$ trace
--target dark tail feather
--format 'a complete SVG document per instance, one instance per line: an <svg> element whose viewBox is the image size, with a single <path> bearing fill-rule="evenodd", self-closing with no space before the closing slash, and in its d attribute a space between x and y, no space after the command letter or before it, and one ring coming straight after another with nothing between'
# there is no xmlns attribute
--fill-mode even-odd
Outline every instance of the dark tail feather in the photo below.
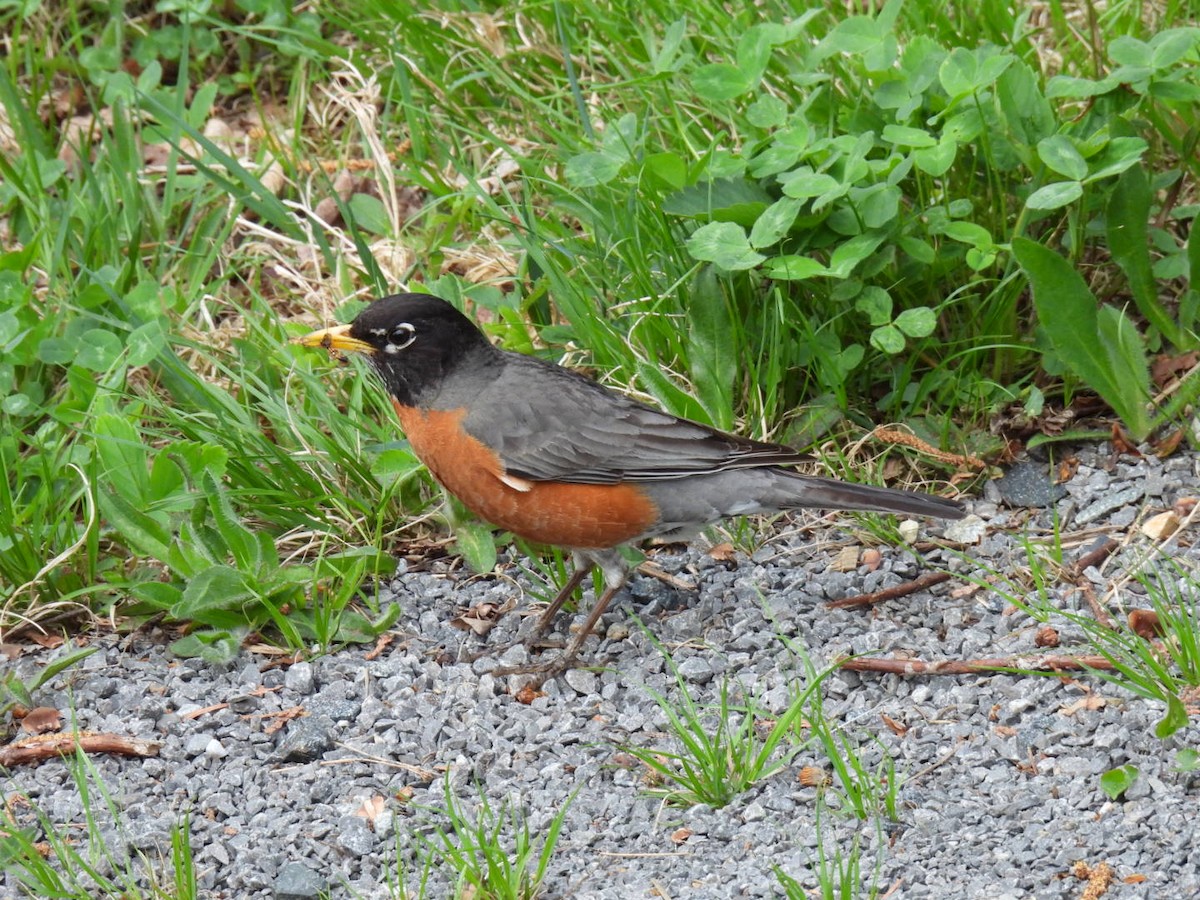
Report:
<svg viewBox="0 0 1200 900"><path fill-rule="evenodd" d="M916 516L927 516L948 519L961 519L967 514L961 502L928 494L843 482L835 480L780 471L778 485L781 492L779 508L814 508L886 512Z"/></svg>

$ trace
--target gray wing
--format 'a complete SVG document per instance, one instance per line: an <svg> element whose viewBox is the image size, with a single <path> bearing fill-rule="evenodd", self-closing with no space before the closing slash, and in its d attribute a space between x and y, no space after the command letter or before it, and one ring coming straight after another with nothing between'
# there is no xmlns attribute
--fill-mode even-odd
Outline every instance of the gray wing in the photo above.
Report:
<svg viewBox="0 0 1200 900"><path fill-rule="evenodd" d="M787 447L738 437L668 414L610 390L564 368L522 355L505 353L506 360L495 380L469 405L472 411L463 422L468 432L498 453L510 475L534 481L552 480L588 484L669 479L741 468L795 464L808 458Z"/></svg>

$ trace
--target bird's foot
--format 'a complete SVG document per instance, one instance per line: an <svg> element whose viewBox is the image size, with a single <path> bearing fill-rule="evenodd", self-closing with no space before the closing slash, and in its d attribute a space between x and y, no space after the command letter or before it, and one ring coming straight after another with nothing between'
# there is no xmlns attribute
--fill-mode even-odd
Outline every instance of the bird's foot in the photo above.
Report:
<svg viewBox="0 0 1200 900"><path fill-rule="evenodd" d="M577 654L562 652L551 659L535 663L529 663L497 668L490 673L495 676L530 675L534 676L522 687L523 691L538 690L547 682L562 675L573 668L595 668L595 663L582 663Z"/></svg>

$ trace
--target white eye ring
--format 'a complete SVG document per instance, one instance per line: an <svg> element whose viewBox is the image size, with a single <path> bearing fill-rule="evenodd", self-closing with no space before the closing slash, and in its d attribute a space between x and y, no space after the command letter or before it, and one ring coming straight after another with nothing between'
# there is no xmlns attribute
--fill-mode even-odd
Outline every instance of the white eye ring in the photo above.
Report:
<svg viewBox="0 0 1200 900"><path fill-rule="evenodd" d="M394 327L389 335L389 345L396 350L403 350L412 344L416 338L416 329L411 323L400 323Z"/></svg>

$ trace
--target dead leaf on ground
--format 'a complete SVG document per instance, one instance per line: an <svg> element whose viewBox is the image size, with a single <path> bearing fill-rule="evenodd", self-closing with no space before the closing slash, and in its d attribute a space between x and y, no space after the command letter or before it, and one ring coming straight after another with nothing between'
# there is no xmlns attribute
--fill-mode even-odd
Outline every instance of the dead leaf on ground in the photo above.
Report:
<svg viewBox="0 0 1200 900"><path fill-rule="evenodd" d="M373 832L375 829L376 822L386 807L386 798L380 795L374 795L364 801L360 808L353 813L354 816L364 818Z"/></svg>
<svg viewBox="0 0 1200 900"><path fill-rule="evenodd" d="M21 720L21 727L23 731L32 734L43 734L60 731L62 726L62 715L57 709L43 706L30 709Z"/></svg>
<svg viewBox="0 0 1200 900"><path fill-rule="evenodd" d="M45 649L56 649L64 644L65 639L62 635L56 634L47 634L35 632L28 637L30 641Z"/></svg>
<svg viewBox="0 0 1200 900"><path fill-rule="evenodd" d="M1081 880L1085 880L1087 884L1079 900L1097 900L1106 893L1115 877L1115 872L1109 864L1102 862L1090 867L1085 861L1079 860L1071 867L1071 874Z"/></svg>
<svg viewBox="0 0 1200 900"><path fill-rule="evenodd" d="M860 549L856 546L848 546L842 548L829 566L829 570L835 572L851 572L857 569Z"/></svg>
<svg viewBox="0 0 1200 900"><path fill-rule="evenodd" d="M806 787L823 787L832 783L830 776L821 768L813 766L805 766L800 771L798 777L800 784Z"/></svg>
<svg viewBox="0 0 1200 900"><path fill-rule="evenodd" d="M365 660L370 661L379 657L383 652L394 640L396 635L389 633L379 635L374 646L365 656Z"/></svg>
<svg viewBox="0 0 1200 900"><path fill-rule="evenodd" d="M1163 637L1166 633L1158 615L1152 610L1136 609L1129 612L1127 619L1130 629L1139 636L1147 640Z"/></svg>
<svg viewBox="0 0 1200 900"><path fill-rule="evenodd" d="M721 542L709 549L708 554L711 558L719 562L726 563L736 561L736 552L733 546L730 542Z"/></svg>
<svg viewBox="0 0 1200 900"><path fill-rule="evenodd" d="M497 623L502 613L501 608L497 603L484 602L471 607L461 614L450 620L450 625L461 630L470 631L479 636L486 635Z"/></svg>
<svg viewBox="0 0 1200 900"><path fill-rule="evenodd" d="M1181 521L1178 515L1171 509L1154 516L1142 523L1140 529L1145 536L1155 541L1165 540L1174 534L1180 526Z"/></svg>
<svg viewBox="0 0 1200 900"><path fill-rule="evenodd" d="M1043 648L1052 648L1060 646L1060 637L1058 631L1051 626L1047 625L1039 629L1036 634L1034 641L1036 647Z"/></svg>
<svg viewBox="0 0 1200 900"><path fill-rule="evenodd" d="M529 683L520 688L514 697L519 702L525 705L529 705L539 697L546 695L531 683Z"/></svg>
<svg viewBox="0 0 1200 900"><path fill-rule="evenodd" d="M1096 710L1104 707L1107 703L1107 699L1097 695L1089 695L1089 696L1081 698L1059 709L1060 714L1069 717L1082 710Z"/></svg>
<svg viewBox="0 0 1200 900"><path fill-rule="evenodd" d="M309 714L304 707L297 706L261 717L268 720L264 727L264 733L269 735L277 732L285 726L291 720L308 716Z"/></svg>

